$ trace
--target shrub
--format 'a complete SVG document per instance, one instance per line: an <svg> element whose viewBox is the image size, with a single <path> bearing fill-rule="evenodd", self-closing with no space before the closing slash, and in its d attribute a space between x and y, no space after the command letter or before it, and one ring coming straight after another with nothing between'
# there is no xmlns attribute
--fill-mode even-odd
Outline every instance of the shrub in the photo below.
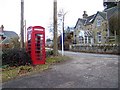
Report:
<svg viewBox="0 0 120 90"><path fill-rule="evenodd" d="M31 64L31 60L29 55L27 54L25 49L11 49L9 50L8 50L4 52L3 51L2 58L2 65L16 66L24 65Z"/></svg>
<svg viewBox="0 0 120 90"><path fill-rule="evenodd" d="M47 51L46 52L46 57L48 57L52 55L53 55L53 50L49 50Z"/></svg>

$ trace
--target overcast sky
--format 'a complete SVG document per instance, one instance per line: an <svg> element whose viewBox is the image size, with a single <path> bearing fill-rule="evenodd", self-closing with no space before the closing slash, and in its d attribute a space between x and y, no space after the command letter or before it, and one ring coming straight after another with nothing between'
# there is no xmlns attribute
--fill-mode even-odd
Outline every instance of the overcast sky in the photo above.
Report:
<svg viewBox="0 0 120 90"><path fill-rule="evenodd" d="M24 0L24 19L25 19L27 23L27 27L30 26L38 25L42 26L46 28L46 37L49 37L48 27L52 20L53 16L53 0ZM65 26L70 26L74 27L76 23L78 18L82 18L83 11L87 11L87 14L90 15L94 14L98 11L103 11L104 7L103 6L103 0L58 0L58 12L60 9L64 9L65 12L68 12L65 17ZM18 34L20 34L20 4L21 0L0 0L0 25L4 24L5 30L14 31Z"/></svg>

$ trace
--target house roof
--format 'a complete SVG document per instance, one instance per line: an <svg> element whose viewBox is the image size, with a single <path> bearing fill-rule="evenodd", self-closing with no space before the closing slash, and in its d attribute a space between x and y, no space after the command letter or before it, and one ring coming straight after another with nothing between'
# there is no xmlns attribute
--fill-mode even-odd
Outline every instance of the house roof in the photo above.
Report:
<svg viewBox="0 0 120 90"><path fill-rule="evenodd" d="M93 21L95 17L96 14L89 16L85 19L78 18L78 20L75 26L75 29L78 24L78 22L80 22L84 25L88 25L92 23L93 23Z"/></svg>
<svg viewBox="0 0 120 90"><path fill-rule="evenodd" d="M86 37L84 36L88 36L92 37L93 36L91 31L87 30L81 30L79 34L79 36Z"/></svg>
<svg viewBox="0 0 120 90"><path fill-rule="evenodd" d="M18 40L19 37L15 32L11 31L4 31L1 33L0 34L1 35L6 38L1 42L4 43L9 43L10 41L10 39L17 38Z"/></svg>
<svg viewBox="0 0 120 90"><path fill-rule="evenodd" d="M76 27L80 21L84 26L84 24L86 20L84 19L78 18L77 22L74 28L76 28Z"/></svg>
<svg viewBox="0 0 120 90"><path fill-rule="evenodd" d="M10 43L10 39L7 38L3 40L2 43L6 44L4 43Z"/></svg>
<svg viewBox="0 0 120 90"><path fill-rule="evenodd" d="M114 13L118 11L118 7L117 6L110 8L103 11L107 13L107 19L109 19Z"/></svg>
<svg viewBox="0 0 120 90"><path fill-rule="evenodd" d="M106 12L98 12L102 17L106 20Z"/></svg>
<svg viewBox="0 0 120 90"><path fill-rule="evenodd" d="M87 17L86 19L82 18L84 19L78 18L78 20L74 28L77 28L75 27L79 24L77 23L80 22L84 25L89 25L93 23L95 19L98 14L102 16L104 20L109 19L114 13L119 11L120 13L120 8L117 7L119 6L116 6L108 9L106 9L102 12L98 11L97 13Z"/></svg>
<svg viewBox="0 0 120 90"><path fill-rule="evenodd" d="M93 22L95 15L96 14L89 16L88 16L84 24L85 25L89 25L89 24L93 23Z"/></svg>
<svg viewBox="0 0 120 90"><path fill-rule="evenodd" d="M92 37L93 36L91 31L87 30L84 32L85 37L86 36L91 36Z"/></svg>
<svg viewBox="0 0 120 90"><path fill-rule="evenodd" d="M90 20L92 24L93 23L95 19L98 14L103 17L104 20L106 20L106 14L107 13L98 11L97 13L89 17L88 21L90 22Z"/></svg>
<svg viewBox="0 0 120 90"><path fill-rule="evenodd" d="M79 20L83 25L85 23L86 19L83 19L79 18Z"/></svg>
<svg viewBox="0 0 120 90"><path fill-rule="evenodd" d="M17 34L13 31L3 31L4 35L5 35L10 38L18 38L18 34Z"/></svg>

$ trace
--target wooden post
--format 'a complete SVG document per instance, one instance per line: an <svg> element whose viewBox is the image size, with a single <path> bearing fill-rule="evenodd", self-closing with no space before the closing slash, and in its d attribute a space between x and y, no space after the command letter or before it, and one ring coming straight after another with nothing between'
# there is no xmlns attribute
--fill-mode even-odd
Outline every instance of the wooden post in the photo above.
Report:
<svg viewBox="0 0 120 90"><path fill-rule="evenodd" d="M57 37L57 0L54 0L54 15L53 13L54 17L53 15L54 20L53 24L54 22L54 47L53 45L54 56L57 56L58 54L58 50Z"/></svg>
<svg viewBox="0 0 120 90"><path fill-rule="evenodd" d="M21 37L20 44L21 48L24 48L24 0L21 0L21 34L20 32Z"/></svg>
<svg viewBox="0 0 120 90"><path fill-rule="evenodd" d="M120 38L119 40L120 36L120 0L118 3L118 43L120 46ZM120 47L119 50L120 52Z"/></svg>

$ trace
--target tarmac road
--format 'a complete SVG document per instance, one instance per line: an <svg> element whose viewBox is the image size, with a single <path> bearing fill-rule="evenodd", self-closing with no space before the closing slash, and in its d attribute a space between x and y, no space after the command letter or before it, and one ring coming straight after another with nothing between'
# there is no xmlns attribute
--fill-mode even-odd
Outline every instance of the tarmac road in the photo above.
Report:
<svg viewBox="0 0 120 90"><path fill-rule="evenodd" d="M44 71L44 72L33 75L20 78L13 80L10 81L3 84L3 88L118 88L118 56L116 55L93 54L87 53L66 52L65 52L66 57L67 56L69 56L73 59L67 61L60 64L55 65L51 66L51 69Z"/></svg>

